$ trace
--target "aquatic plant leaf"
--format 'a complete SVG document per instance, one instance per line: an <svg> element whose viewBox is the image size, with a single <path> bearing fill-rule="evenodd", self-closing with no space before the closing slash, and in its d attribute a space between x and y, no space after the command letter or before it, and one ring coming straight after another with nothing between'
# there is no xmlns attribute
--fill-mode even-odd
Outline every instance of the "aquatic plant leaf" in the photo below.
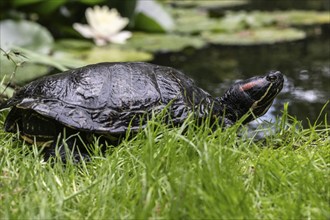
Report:
<svg viewBox="0 0 330 220"><path fill-rule="evenodd" d="M202 31L220 31L219 23L219 19L211 18L208 16L207 11L203 10L193 9L186 9L174 8L170 10L172 14L175 19L175 24L174 31L179 33L188 34L197 34Z"/></svg>
<svg viewBox="0 0 330 220"><path fill-rule="evenodd" d="M161 5L156 2L152 0L144 1L146 0L140 0L137 2L136 11L135 23L134 25L136 29L151 32L167 32L173 29L174 25L173 19L172 19L171 15L164 10L161 6Z"/></svg>
<svg viewBox="0 0 330 220"><path fill-rule="evenodd" d="M293 41L298 40L304 39L306 37L306 33L302 31L292 28L261 28L263 29L248 30L232 33L218 33L206 32L202 34L203 38L209 42L214 44L235 45L250 45L269 44L281 42Z"/></svg>
<svg viewBox="0 0 330 220"><path fill-rule="evenodd" d="M82 39L59 39L61 40L57 40L54 44L54 50L86 50L90 49L95 46L91 41Z"/></svg>
<svg viewBox="0 0 330 220"><path fill-rule="evenodd" d="M236 12L228 11L222 18L210 18L206 10L199 10L195 8L191 9L181 8L172 8L171 12L175 18L176 25L175 32L187 34L198 34L205 31L212 32L238 32L244 30L256 29L270 27L283 27L304 25L321 24L330 23L330 17L328 12L306 11L276 11L272 12L252 11L253 12L241 11Z"/></svg>
<svg viewBox="0 0 330 220"><path fill-rule="evenodd" d="M220 24L219 24L225 32L232 32L239 31L247 29L255 29L259 28L268 27L274 25L275 21L274 17L269 15L265 13L255 12L247 12L244 11L240 12L227 12L225 16L221 19Z"/></svg>
<svg viewBox="0 0 330 220"><path fill-rule="evenodd" d="M296 10L291 11L276 11L270 12L256 11L248 12L244 11L236 12L229 12L221 19L224 26L230 27L231 26L236 26L241 23L243 27L253 29L251 28L256 28L274 26L279 26L281 27L286 26L309 25L313 25L311 24L317 25L319 24L330 23L330 17L328 12L310 11Z"/></svg>
<svg viewBox="0 0 330 220"><path fill-rule="evenodd" d="M289 25L306 25L319 24L323 24L330 23L330 17L329 12L310 11L306 11L295 10L286 12L279 11L271 13L275 18L277 22L281 23L285 23Z"/></svg>
<svg viewBox="0 0 330 220"><path fill-rule="evenodd" d="M89 64L93 63L104 62L118 62L137 61L147 61L152 59L153 55L149 53L135 50L131 49L129 50L125 50L118 48L117 48L116 48L94 47L87 55L86 59L83 59L83 61Z"/></svg>
<svg viewBox="0 0 330 220"><path fill-rule="evenodd" d="M42 26L34 22L23 20L19 21L9 20L4 20L0 22L0 47L7 51L11 49L15 46L26 48L34 51L46 54L50 52L52 45L53 41L54 41L52 36L48 30Z"/></svg>
<svg viewBox="0 0 330 220"><path fill-rule="evenodd" d="M180 7L197 7L216 8L223 8L239 6L243 5L248 4L248 1L246 0L225 1L204 0L203 1L199 0L183 0L185 1L169 0L171 1L167 1L170 3Z"/></svg>
<svg viewBox="0 0 330 220"><path fill-rule="evenodd" d="M192 36L183 36L172 34L152 34L138 33L134 33L132 38L127 42L126 46L129 48L135 48L141 50L152 52L160 52L179 51L187 47L200 48L206 44L201 38Z"/></svg>
<svg viewBox="0 0 330 220"><path fill-rule="evenodd" d="M147 52L139 51L135 50L131 48L124 48L124 45L110 45L102 47L97 47L90 42L86 40L64 39L56 42L54 46L55 51L54 51L53 55L56 60L60 60L66 63L65 60L76 60L74 68L92 63L102 62L137 61L147 61L152 59L153 55Z"/></svg>

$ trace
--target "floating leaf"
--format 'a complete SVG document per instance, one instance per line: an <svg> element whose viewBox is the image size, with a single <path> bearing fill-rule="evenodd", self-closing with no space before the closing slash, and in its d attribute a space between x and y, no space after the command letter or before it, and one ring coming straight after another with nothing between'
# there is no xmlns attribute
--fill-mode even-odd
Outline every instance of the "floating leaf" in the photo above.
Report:
<svg viewBox="0 0 330 220"><path fill-rule="evenodd" d="M237 26L241 24L247 28L257 28L271 26L269 25L276 26L290 26L320 24L330 23L330 17L328 12L308 11L301 11L295 10L293 11L279 11L269 12L257 11L247 12L243 11L237 12L228 12L222 20L223 25L228 27Z"/></svg>
<svg viewBox="0 0 330 220"><path fill-rule="evenodd" d="M275 18L265 13L255 12L247 12L243 11L241 12L228 12L221 20L219 24L225 32L232 32L239 31L247 29L255 29L259 28L268 27L275 24Z"/></svg>
<svg viewBox="0 0 330 220"><path fill-rule="evenodd" d="M18 21L9 20L5 20L0 22L0 47L7 51L11 49L15 46L23 47L37 52L44 53L44 54L49 53L52 47L53 38L47 29L36 23L24 20Z"/></svg>
<svg viewBox="0 0 330 220"><path fill-rule="evenodd" d="M169 1L168 2L177 6L184 7L197 7L216 8L224 8L240 6L248 4L248 1L246 0L225 1L204 0L203 1L199 0L186 0L182 1L173 0Z"/></svg>
<svg viewBox="0 0 330 220"><path fill-rule="evenodd" d="M210 18L207 13L207 12L203 10L191 9L172 9L171 11L175 19L176 26L175 27L175 32L189 34L197 34L202 31L219 31L220 27L219 24L220 19Z"/></svg>
<svg viewBox="0 0 330 220"><path fill-rule="evenodd" d="M264 27L269 26L275 22L275 17L265 16L266 14L261 13L249 12L241 11L243 12L230 12L226 13L224 17L220 18L211 18L205 10L191 9L172 9L172 13L176 19L176 26L175 31L181 33L197 34L204 31L221 32L231 32L240 31L246 29L250 29Z"/></svg>
<svg viewBox="0 0 330 220"><path fill-rule="evenodd" d="M302 31L292 28L287 28L283 29L277 28L262 28L264 29L247 30L235 33L217 33L207 32L202 35L204 39L211 43L217 44L234 45L248 45L265 44L269 44L281 42L291 41L303 39L306 37L306 33Z"/></svg>
<svg viewBox="0 0 330 220"><path fill-rule="evenodd" d="M118 48L100 47L95 47L91 50L87 52L85 59L84 57L83 60L86 64L89 64L101 62L125 62L132 61L147 61L152 59L153 55L149 53L130 49L126 49L126 50Z"/></svg>
<svg viewBox="0 0 330 220"><path fill-rule="evenodd" d="M249 29L257 29L274 26L282 27L302 25L306 25L330 23L330 17L328 12L306 11L284 11L266 12L256 11L248 12L244 11L234 12L228 12L221 18L210 18L205 10L199 10L195 8L191 9L174 8L171 11L175 19L176 24L175 31L180 33L191 34L197 34L201 32L237 32Z"/></svg>
<svg viewBox="0 0 330 220"><path fill-rule="evenodd" d="M330 23L330 17L329 12L309 11L303 11L293 10L295 11L291 11L285 12L279 11L271 13L271 15L275 18L277 22L289 24L287 25L306 25L319 24L323 24Z"/></svg>
<svg viewBox="0 0 330 220"><path fill-rule="evenodd" d="M205 42L201 39L197 37L191 36L183 36L171 34L152 34L138 33L134 33L132 38L129 40L125 46L129 48L134 48L151 52L160 52L179 51L185 48L185 47L189 47L200 48L205 45Z"/></svg>
<svg viewBox="0 0 330 220"><path fill-rule="evenodd" d="M145 31L154 32L167 32L173 29L174 23L170 15L156 2L152 0L144 1L146 0L139 0L137 4L136 10L135 27L137 29Z"/></svg>
<svg viewBox="0 0 330 220"><path fill-rule="evenodd" d="M97 47L88 41L84 40L66 39L58 41L53 45L55 50L53 54L54 59L62 64L68 65L72 64L72 67L77 67L93 63L104 62L116 62L139 61L147 61L152 59L153 55L149 53L128 48L124 45L111 45L103 47Z"/></svg>
<svg viewBox="0 0 330 220"><path fill-rule="evenodd" d="M86 50L90 49L95 46L94 45L91 41L78 39L60 39L62 40L57 40L54 45L54 50Z"/></svg>

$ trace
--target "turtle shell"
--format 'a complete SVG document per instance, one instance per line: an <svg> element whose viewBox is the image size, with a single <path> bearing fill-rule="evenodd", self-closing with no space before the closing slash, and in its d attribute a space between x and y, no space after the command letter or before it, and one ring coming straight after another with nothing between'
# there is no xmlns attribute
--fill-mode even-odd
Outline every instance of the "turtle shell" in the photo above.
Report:
<svg viewBox="0 0 330 220"><path fill-rule="evenodd" d="M4 108L14 106L12 110L16 109L34 111L42 116L56 121L65 126L78 130L99 133L108 133L119 134L125 132L129 126L134 131L141 127L141 118L154 111L160 111L170 104L171 119L175 123L179 123L183 121L191 111L195 111L198 105L199 114L203 115L214 102L213 98L206 92L196 86L192 80L176 69L140 62L135 63L102 63L91 65L42 78L28 84L18 91L15 96L2 105L1 104L0 108ZM7 117L7 123L14 120Z"/></svg>

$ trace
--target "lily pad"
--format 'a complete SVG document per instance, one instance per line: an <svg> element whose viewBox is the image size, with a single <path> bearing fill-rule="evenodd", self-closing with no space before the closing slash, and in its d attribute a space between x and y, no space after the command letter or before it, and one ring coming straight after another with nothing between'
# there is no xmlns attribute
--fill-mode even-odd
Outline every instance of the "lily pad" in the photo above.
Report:
<svg viewBox="0 0 330 220"><path fill-rule="evenodd" d="M248 12L244 11L234 12L227 12L222 18L210 18L205 10L199 10L195 8L191 9L174 8L171 11L175 19L176 24L175 31L176 32L187 34L197 34L203 31L214 32L236 32L248 29L257 29L269 27L282 27L306 25L330 23L330 17L328 12L306 11L282 11L268 12L256 11Z"/></svg>
<svg viewBox="0 0 330 220"><path fill-rule="evenodd" d="M241 23L242 28L256 28L272 26L281 26L279 27L287 26L314 25L330 23L330 19L329 12L309 11L305 11L295 10L293 11L276 11L272 12L256 11L248 12L244 11L236 12L229 12L221 19L223 26L231 27L229 26L235 27L235 26L239 27Z"/></svg>
<svg viewBox="0 0 330 220"><path fill-rule="evenodd" d="M220 19L210 18L207 13L207 12L203 10L193 9L172 9L172 13L175 19L176 26L175 27L174 31L179 33L190 34L197 34L202 31L220 31L220 27L219 25Z"/></svg>
<svg viewBox="0 0 330 220"><path fill-rule="evenodd" d="M82 66L93 63L104 62L117 62L140 61L147 61L152 59L153 55L147 52L140 51L130 48L122 48L126 46L120 45L110 45L103 47L97 47L88 41L82 40L68 39L64 39L56 42L54 46L53 58L60 63L71 68L74 68Z"/></svg>
<svg viewBox="0 0 330 220"><path fill-rule="evenodd" d="M32 50L36 52L45 53L43 54L49 53L52 47L53 38L48 30L37 23L24 20L18 21L9 20L5 20L0 22L0 47L7 51L11 49L15 46L23 47Z"/></svg>
<svg viewBox="0 0 330 220"><path fill-rule="evenodd" d="M134 33L132 38L128 41L125 47L138 49L150 52L175 52L180 51L185 48L188 47L200 48L204 46L205 42L201 39L197 37L191 36L183 36L172 34L152 34L138 33Z"/></svg>
<svg viewBox="0 0 330 220"><path fill-rule="evenodd" d="M141 30L151 32L167 32L173 29L174 23L172 18L171 15L164 10L162 6L155 1L151 0L145 1L141 1L141 0L137 2L136 12L135 23L135 25L134 23L135 28Z"/></svg>
<svg viewBox="0 0 330 220"><path fill-rule="evenodd" d="M193 8L195 9L173 9L172 12L176 20L176 26L175 31L180 33L189 34L197 34L204 31L221 32L233 32L240 31L246 29L250 29L264 27L269 26L275 23L275 18L273 15L272 17L264 13L256 12L247 12L243 11L239 12L227 12L224 17L218 18L211 18L205 10L200 10Z"/></svg>
<svg viewBox="0 0 330 220"><path fill-rule="evenodd" d="M257 11L253 12L248 12L243 11L239 12L227 12L220 22L221 29L226 32L235 32L250 29L264 28L265 27L274 26L275 22L275 20L274 16L269 16L269 14Z"/></svg>
<svg viewBox="0 0 330 220"><path fill-rule="evenodd" d="M306 37L306 33L302 31L292 28L261 28L263 29L247 30L234 33L218 33L206 32L202 34L202 37L210 43L228 45L249 45L270 44L282 42L293 41L304 39Z"/></svg>
<svg viewBox="0 0 330 220"><path fill-rule="evenodd" d="M280 11L271 13L275 18L277 22L281 23L285 23L289 25L302 25L323 24L329 24L330 22L330 17L329 12L309 11L305 11L293 10L295 11L282 12Z"/></svg>
<svg viewBox="0 0 330 220"><path fill-rule="evenodd" d="M153 55L149 53L135 50L131 49L123 49L112 47L94 47L93 49L87 52L85 57L81 60L87 64L89 64L101 62L114 62L143 61L147 61L153 59Z"/></svg>
<svg viewBox="0 0 330 220"><path fill-rule="evenodd" d="M57 40L54 45L54 50L86 50L90 49L95 46L94 45L91 41L79 39L60 39L62 40Z"/></svg>
<svg viewBox="0 0 330 220"><path fill-rule="evenodd" d="M225 8L239 6L248 4L248 1L246 0L225 1L206 0L187 0L181 1L173 0L169 2L177 6L186 7L197 7L216 8Z"/></svg>

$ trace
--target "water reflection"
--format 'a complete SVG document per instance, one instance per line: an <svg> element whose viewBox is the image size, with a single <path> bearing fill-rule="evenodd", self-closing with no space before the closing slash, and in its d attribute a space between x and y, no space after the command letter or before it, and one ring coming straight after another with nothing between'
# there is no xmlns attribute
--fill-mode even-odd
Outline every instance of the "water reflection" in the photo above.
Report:
<svg viewBox="0 0 330 220"><path fill-rule="evenodd" d="M197 84L215 96L221 96L226 89L236 80L248 78L257 75L265 74L270 70L280 70L285 76L285 85L282 91L267 114L262 119L267 121L271 120L275 120L276 115L280 115L284 103L289 102L289 114L295 116L298 120L302 120L304 125L307 125L307 118L313 123L317 118L324 105L330 98L330 38L325 36L317 38L291 43L261 46L237 47L225 47L213 46L197 51L188 49L182 53L166 54L158 55L153 62L158 64L170 66L180 69L187 74L194 78ZM330 121L329 105L326 111L328 114L328 121Z"/></svg>

